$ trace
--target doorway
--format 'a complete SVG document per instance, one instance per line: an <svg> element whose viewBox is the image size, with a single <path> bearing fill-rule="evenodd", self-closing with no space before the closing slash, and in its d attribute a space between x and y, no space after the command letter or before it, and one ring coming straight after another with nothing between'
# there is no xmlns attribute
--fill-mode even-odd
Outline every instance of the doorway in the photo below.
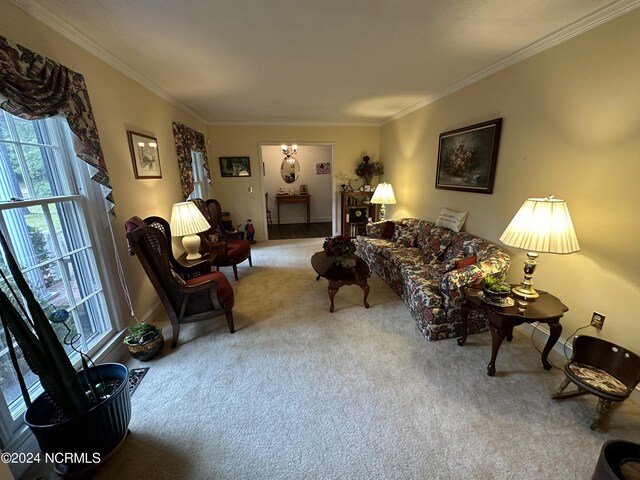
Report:
<svg viewBox="0 0 640 480"><path fill-rule="evenodd" d="M333 144L297 144L297 154L293 155L297 163L295 168L291 168L291 158L285 166L287 171L284 175L282 168L285 157L279 143L267 143L259 145L263 169L263 191L265 195L265 235L269 240L280 239L326 237L331 235L335 202L332 168ZM294 196L286 201L277 202L277 193ZM268 223L267 211L270 211L271 224ZM300 197L306 189L308 196ZM309 223L307 223L307 207L309 215ZM292 145L292 141L281 144ZM291 176L291 171L295 171L295 175Z"/></svg>

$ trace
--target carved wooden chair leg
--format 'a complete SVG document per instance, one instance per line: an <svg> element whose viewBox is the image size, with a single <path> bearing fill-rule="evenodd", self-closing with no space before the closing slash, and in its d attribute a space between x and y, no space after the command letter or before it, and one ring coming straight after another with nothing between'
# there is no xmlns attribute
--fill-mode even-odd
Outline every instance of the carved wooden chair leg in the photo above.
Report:
<svg viewBox="0 0 640 480"><path fill-rule="evenodd" d="M551 398L554 399L561 399L568 398L581 395L588 393L587 391L580 387L578 387L575 389L565 392L564 391L571 381L567 377L563 382L558 388L555 393Z"/></svg>
<svg viewBox="0 0 640 480"><path fill-rule="evenodd" d="M231 267L233 268L234 276L235 280L238 281L238 276L237 267L238 266L234 265Z"/></svg>
<svg viewBox="0 0 640 480"><path fill-rule="evenodd" d="M249 255L248 259L250 267L252 267L252 257L250 256Z"/></svg>
<svg viewBox="0 0 640 480"><path fill-rule="evenodd" d="M599 424L602 419L611 408L611 400L600 398L596 409L596 413L590 426L590 430L595 430Z"/></svg>
<svg viewBox="0 0 640 480"><path fill-rule="evenodd" d="M235 332L233 317L232 311L227 313L225 313L229 329L232 334Z"/></svg>
<svg viewBox="0 0 640 480"><path fill-rule="evenodd" d="M569 384L570 382L569 378L565 378L561 384L557 389L555 393L552 398L554 399L559 398L561 398L561 396L563 392Z"/></svg>

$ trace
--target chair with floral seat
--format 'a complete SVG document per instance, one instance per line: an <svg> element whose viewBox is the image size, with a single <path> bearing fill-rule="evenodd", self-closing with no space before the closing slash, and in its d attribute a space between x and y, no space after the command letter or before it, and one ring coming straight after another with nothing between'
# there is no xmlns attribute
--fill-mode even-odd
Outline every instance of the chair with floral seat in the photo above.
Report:
<svg viewBox="0 0 640 480"><path fill-rule="evenodd" d="M573 351L571 359L565 366L566 378L554 394L553 399L561 399L589 393L599 397L596 413L589 428L595 430L604 416L610 409L612 402L621 402L628 398L640 381L640 357L636 354L611 342L596 337L586 336L575 336L573 343ZM570 383L574 383L578 388L567 392L563 392Z"/></svg>
<svg viewBox="0 0 640 480"><path fill-rule="evenodd" d="M127 223L127 238L132 251L137 256L156 291L169 318L173 331L171 347L176 348L181 324L211 319L225 314L230 334L235 332L233 320L234 292L227 278L221 272L212 272L196 275L194 271L187 272L173 268L171 260L170 245L162 229L147 225L137 226L138 221L130 219ZM202 262L209 268L207 262Z"/></svg>

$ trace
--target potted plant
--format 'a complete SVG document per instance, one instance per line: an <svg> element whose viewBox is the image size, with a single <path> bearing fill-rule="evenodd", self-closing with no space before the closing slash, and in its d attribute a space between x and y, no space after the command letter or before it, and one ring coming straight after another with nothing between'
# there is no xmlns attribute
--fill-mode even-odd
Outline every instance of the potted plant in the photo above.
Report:
<svg viewBox="0 0 640 480"><path fill-rule="evenodd" d="M162 330L153 325L142 321L133 326L128 328L129 334L124 338L124 342L127 346L132 357L142 361L146 361L155 357L161 350L164 344L164 338L162 334Z"/></svg>
<svg viewBox="0 0 640 480"><path fill-rule="evenodd" d="M356 262L353 256L356 250L356 245L348 235L340 235L339 236L329 237L325 238L323 245L323 250L328 257L331 257L334 263L346 268L350 268L355 266Z"/></svg>
<svg viewBox="0 0 640 480"><path fill-rule="evenodd" d="M505 283L502 275L491 274L484 277L482 284L483 292L488 299L492 300L496 300L504 298L508 296L510 292L511 288L509 284Z"/></svg>
<svg viewBox="0 0 640 480"><path fill-rule="evenodd" d="M126 437L131 414L131 405L128 384L128 370L123 364L109 363L89 366L92 360L74 347L75 338L66 343L79 353L82 361L82 369L77 373L55 332L51 322L64 323L69 313L60 309L49 319L36 299L12 255L5 238L0 231L0 242L14 283L9 283L4 271L0 270L3 283L0 289L0 316L9 352L27 408L24 419L36 438L42 451L53 464L56 471L60 475L76 474L94 468L114 450ZM39 378L44 392L32 402L18 363L17 353L13 347L13 335L29 367Z"/></svg>
<svg viewBox="0 0 640 480"><path fill-rule="evenodd" d="M371 185L371 182L374 176L379 176L384 174L384 167L382 163L376 162L371 161L369 156L364 156L362 160L356 167L354 173L363 179L365 185Z"/></svg>

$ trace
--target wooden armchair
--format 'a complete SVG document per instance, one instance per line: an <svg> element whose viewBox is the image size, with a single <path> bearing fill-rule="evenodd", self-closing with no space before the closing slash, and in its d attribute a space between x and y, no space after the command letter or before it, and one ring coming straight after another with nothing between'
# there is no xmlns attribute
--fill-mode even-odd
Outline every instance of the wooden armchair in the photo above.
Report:
<svg viewBox="0 0 640 480"><path fill-rule="evenodd" d="M588 336L576 336L573 342L573 351L571 359L565 366L566 379L561 384L552 399L560 399L590 393L599 398L595 415L590 426L592 430L596 429L600 421L609 410L613 401L620 402L629 397L640 381L640 357L634 353L624 348L600 338ZM570 383L574 383L577 388L570 391L563 392Z"/></svg>
<svg viewBox="0 0 640 480"><path fill-rule="evenodd" d="M234 303L234 292L226 277L219 272L212 272L196 275L195 270L180 266L176 261L177 268L173 267L171 248L166 234L170 231L147 225L140 225L139 218L129 219L126 225L128 241L131 249L138 258L156 291L171 322L173 333L171 348L176 348L181 324L210 319L225 314L230 333L235 333L232 310ZM208 268L208 262L202 262Z"/></svg>
<svg viewBox="0 0 640 480"><path fill-rule="evenodd" d="M249 260L249 266L252 267L252 262L250 242L244 239L244 232L227 230L222 223L222 211L220 203L214 199L210 199L206 201L197 198L192 200L200 210L211 225L211 229L201 233L201 251L215 253L215 258L212 263L216 267L218 271L220 267L232 266L235 280L238 281L237 265L245 260Z"/></svg>

